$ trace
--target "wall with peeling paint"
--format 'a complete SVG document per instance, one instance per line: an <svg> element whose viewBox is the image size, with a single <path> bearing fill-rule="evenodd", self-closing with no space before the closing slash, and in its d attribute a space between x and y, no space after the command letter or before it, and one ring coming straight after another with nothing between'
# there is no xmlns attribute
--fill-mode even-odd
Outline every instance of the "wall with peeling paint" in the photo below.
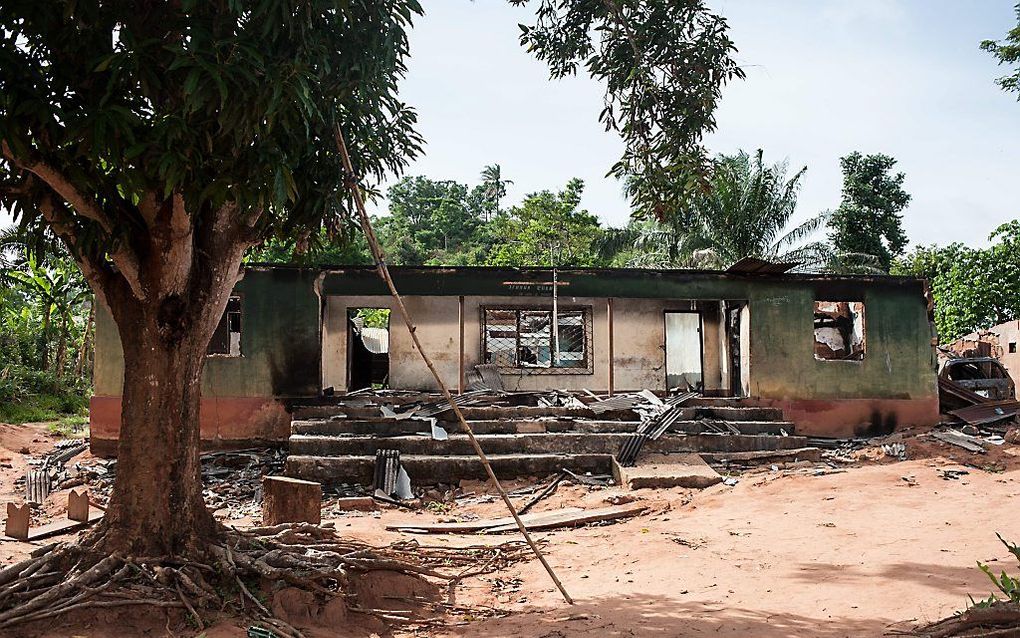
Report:
<svg viewBox="0 0 1020 638"><path fill-rule="evenodd" d="M609 270L559 270L561 304L592 307L592 374L505 375L505 382L510 389L559 388L605 390L608 385L608 297L614 297L614 382L616 390L665 389L664 311L689 309L692 301L747 300L745 341L751 345L741 358L747 394L763 403L782 406L797 417L798 426L814 433L841 435L884 431L907 423L921 424L937 420L937 390L928 316L922 281L907 278L788 275L753 276L719 272ZM282 399L317 396L323 387L346 388L347 307L393 307L382 283L371 268L311 269L251 266L236 288L242 299L241 358L209 357L203 381L204 397ZM419 336L450 386L458 386L459 297L464 295L465 357L468 369L480 360L480 305L549 305L551 272L544 269L446 268L393 268L394 279L418 325ZM863 301L866 315L866 352L862 361L819 361L813 356L813 301ZM96 396L116 400L120 393L123 368L117 331L107 312L97 313ZM431 389L434 385L396 313L391 316L390 379L392 387ZM720 313L707 311L704 333L706 387L718 387L722 384Z"/></svg>

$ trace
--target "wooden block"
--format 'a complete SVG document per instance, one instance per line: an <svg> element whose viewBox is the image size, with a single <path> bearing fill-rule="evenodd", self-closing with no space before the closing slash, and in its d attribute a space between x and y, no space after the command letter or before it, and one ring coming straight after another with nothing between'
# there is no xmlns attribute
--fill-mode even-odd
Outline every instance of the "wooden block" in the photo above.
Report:
<svg viewBox="0 0 1020 638"><path fill-rule="evenodd" d="M291 522L306 522L318 525L321 521L321 512L322 490L321 484L282 476L268 476L263 479L263 524L269 526Z"/></svg>
<svg viewBox="0 0 1020 638"><path fill-rule="evenodd" d="M80 493L75 490L71 490L68 495L67 518L72 521L85 522L89 522L89 504L88 493L84 491Z"/></svg>
<svg viewBox="0 0 1020 638"><path fill-rule="evenodd" d="M6 536L21 540L27 540L29 527L30 513L29 506L26 504L20 506L10 501L7 505L7 516L5 530Z"/></svg>
<svg viewBox="0 0 1020 638"><path fill-rule="evenodd" d="M374 511L379 509L377 502L372 497L348 497L344 498L338 498L336 502L336 508L340 510L351 511Z"/></svg>

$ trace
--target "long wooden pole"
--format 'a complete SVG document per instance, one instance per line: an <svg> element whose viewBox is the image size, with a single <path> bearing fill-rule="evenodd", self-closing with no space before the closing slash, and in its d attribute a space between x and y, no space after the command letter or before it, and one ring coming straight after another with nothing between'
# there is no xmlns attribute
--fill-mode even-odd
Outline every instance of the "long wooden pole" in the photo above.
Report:
<svg viewBox="0 0 1020 638"><path fill-rule="evenodd" d="M532 538L509 497L494 472L488 459L450 391L422 346L416 332L416 327L397 290L389 272L366 210L364 202L342 132L336 125L335 136L337 145L345 171L347 184L353 195L361 225L376 264L377 271L386 284L411 337L414 345L433 376L444 397L448 401L462 428L467 435L474 450L529 546L543 566L568 604L575 604L572 599L537 545Z"/></svg>

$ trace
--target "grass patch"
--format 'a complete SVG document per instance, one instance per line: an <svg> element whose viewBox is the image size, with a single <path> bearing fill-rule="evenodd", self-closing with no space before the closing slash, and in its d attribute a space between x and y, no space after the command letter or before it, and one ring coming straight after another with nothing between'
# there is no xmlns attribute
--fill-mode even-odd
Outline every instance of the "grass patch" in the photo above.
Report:
<svg viewBox="0 0 1020 638"><path fill-rule="evenodd" d="M49 421L58 421L65 417L83 419L87 411L87 402L83 397L72 395L62 395L41 394L24 397L21 401L0 403L0 422L16 424Z"/></svg>
<svg viewBox="0 0 1020 638"><path fill-rule="evenodd" d="M86 416L75 415L71 416L66 416L51 424L47 428L49 432L66 438L80 438L89 436L89 420Z"/></svg>

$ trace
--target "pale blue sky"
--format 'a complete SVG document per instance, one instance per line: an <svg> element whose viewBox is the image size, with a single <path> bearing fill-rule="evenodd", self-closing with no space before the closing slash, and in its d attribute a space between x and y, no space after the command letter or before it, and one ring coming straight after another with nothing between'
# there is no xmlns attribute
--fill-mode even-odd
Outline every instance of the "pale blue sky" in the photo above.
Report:
<svg viewBox="0 0 1020 638"><path fill-rule="evenodd" d="M712 151L763 148L771 161L789 158L791 169L809 166L798 210L801 218L838 205L840 186L839 157L851 151L882 152L898 158L913 200L903 219L912 244L958 241L981 246L994 226L1020 216L1017 193L1020 158L1020 104L992 82L1001 72L992 57L977 48L982 38L1000 38L1016 21L1011 0L709 0L709 4L726 16L748 78L726 88L718 115L719 130L707 139ZM506 176L514 180L510 200L539 189L560 189L574 175L586 181L585 207L613 225L624 225L630 212L618 183L603 176L621 150L617 137L602 130L596 119L601 107L601 89L584 76L550 83L545 66L519 48L517 23L529 21L529 12L498 0L426 0L426 14L412 31L410 71L401 95L420 111L420 129L428 141L425 154L407 172L473 183L484 164L499 162Z"/></svg>
<svg viewBox="0 0 1020 638"><path fill-rule="evenodd" d="M840 186L839 157L853 150L888 153L898 159L913 200L903 219L912 244L959 241L981 246L994 226L1019 216L1020 104L992 82L1003 71L977 45L983 38L999 38L1016 22L1012 0L709 0L710 5L727 17L747 78L726 88L718 115L719 129L706 140L713 152L763 148L769 161L789 158L791 170L808 165L797 216L804 217L838 205ZM515 181L508 200L516 201L530 191L560 188L573 176L588 184L583 204L611 225L624 225L630 212L616 181L603 177L622 149L617 138L597 124L602 89L585 76L551 83L544 64L531 58L517 43L517 23L530 21L530 12L499 0L425 0L427 13L412 30L410 72L401 89L403 99L419 109L421 131L427 139L426 153L407 172L474 183L484 164L501 163L505 175Z"/></svg>

